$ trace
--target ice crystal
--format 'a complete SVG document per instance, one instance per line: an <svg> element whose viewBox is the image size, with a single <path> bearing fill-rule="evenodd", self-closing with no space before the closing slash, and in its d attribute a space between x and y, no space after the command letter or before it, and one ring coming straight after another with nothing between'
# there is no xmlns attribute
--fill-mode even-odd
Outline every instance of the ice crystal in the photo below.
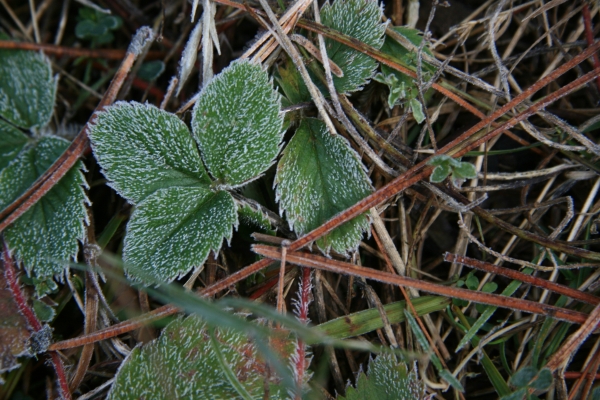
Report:
<svg viewBox="0 0 600 400"><path fill-rule="evenodd" d="M381 23L383 12L376 0L335 0L333 4L325 3L321 10L322 24L378 49L383 45L386 24ZM373 76L377 67L377 62L369 56L331 39L325 39L327 55L344 73L343 77L333 76L334 85L338 92L343 93L353 92L362 88Z"/></svg>
<svg viewBox="0 0 600 400"><path fill-rule="evenodd" d="M49 60L41 53L19 50L0 50L0 116L15 125L22 128L43 128L49 121L53 112L57 80L53 77Z"/></svg>
<svg viewBox="0 0 600 400"><path fill-rule="evenodd" d="M319 120L309 118L302 121L294 136L284 151L278 166L275 182L277 186L276 191L282 211L286 213L291 228L302 235L316 228L336 214L346 209L370 194L372 189L364 169L357 155L342 137L330 135L324 123ZM317 241L317 245L327 253L331 248L337 252L344 253L357 247L362 237L362 233L370 228L367 216L361 215L348 222Z"/></svg>

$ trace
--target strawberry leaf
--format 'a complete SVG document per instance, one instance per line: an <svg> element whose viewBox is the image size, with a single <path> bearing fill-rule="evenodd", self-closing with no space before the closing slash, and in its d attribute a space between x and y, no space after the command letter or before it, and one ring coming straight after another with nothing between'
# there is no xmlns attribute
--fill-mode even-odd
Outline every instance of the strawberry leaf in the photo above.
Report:
<svg viewBox="0 0 600 400"><path fill-rule="evenodd" d="M109 185L130 202L137 204L159 189L177 186L182 187L211 184L204 168L195 144L186 125L174 115L147 104L120 102L99 114L89 133L96 158L101 166L104 174L110 180Z"/></svg>
<svg viewBox="0 0 600 400"><path fill-rule="evenodd" d="M53 112L57 80L53 77L50 62L43 54L31 51L13 50L0 50L0 101L0 116L15 125L22 128L41 128L48 124Z"/></svg>
<svg viewBox="0 0 600 400"><path fill-rule="evenodd" d="M286 214L291 228L302 235L316 228L336 214L351 206L371 193L372 187L357 154L353 151L342 137L330 135L324 123L319 120L309 118L302 121L294 136L286 148L278 165L276 178L277 194L282 209ZM346 223L317 241L317 246L327 253L331 248L337 252L344 253L357 247L362 237L362 233L369 229L369 221L365 215L361 215Z"/></svg>
<svg viewBox="0 0 600 400"><path fill-rule="evenodd" d="M266 364L258 359L256 349L252 342L238 332L221 328L214 329L214 340L211 340L209 329L198 317L191 316L185 319L179 318L168 325L158 339L142 347L135 348L124 362L117 374L108 398L112 400L133 399L182 399L186 398L203 399L228 399L241 398L240 389L252 399L263 399L264 392ZM276 377L272 376L267 384L270 388L269 398L285 398L286 393L276 387ZM224 366L232 372L237 385L231 383Z"/></svg>
<svg viewBox="0 0 600 400"><path fill-rule="evenodd" d="M256 178L272 165L280 150L283 133L283 116L280 110L281 99L279 94L275 91L267 73L259 66L246 61L235 62L212 80L202 91L193 111L192 129L206 166L211 175L221 184L231 187L240 186Z"/></svg>
<svg viewBox="0 0 600 400"><path fill-rule="evenodd" d="M442 164L436 167L432 173L430 177L430 182L437 183L444 181L448 175L452 172L450 165L446 163L447 164Z"/></svg>
<svg viewBox="0 0 600 400"><path fill-rule="evenodd" d="M346 396L337 396L341 400L354 400L365 399L390 400L394 399L403 400L421 399L424 398L424 386L420 381L416 369L416 364L411 371L405 362L397 361L395 356L388 354L381 354L376 358L369 361L368 375L360 371L357 379L356 388L349 386L346 391Z"/></svg>
<svg viewBox="0 0 600 400"><path fill-rule="evenodd" d="M384 44L384 33L387 25L382 22L382 9L375 0L335 0L333 4L325 3L321 10L322 24L354 38L366 44L379 49ZM334 85L338 92L347 93L359 90L373 77L378 64L373 58L331 39L325 38L327 56L344 72L342 77L333 76Z"/></svg>
<svg viewBox="0 0 600 400"><path fill-rule="evenodd" d="M0 171L6 167L19 153L28 142L28 137L19 130L6 122L0 119Z"/></svg>
<svg viewBox="0 0 600 400"><path fill-rule="evenodd" d="M126 271L132 280L157 283L170 281L189 272L192 268L201 266L211 250L218 251L221 247L223 238L230 240L232 235L232 225L237 225L237 208L231 195L223 191L212 192L206 185L196 187L172 187L158 190L139 203L128 224L124 248L124 258Z"/></svg>
<svg viewBox="0 0 600 400"><path fill-rule="evenodd" d="M49 277L61 273L68 262L76 258L78 251L78 241L83 239L85 231L83 222L87 219L85 204L87 200L83 188L87 184L81 172L82 164L78 163L44 196L14 223L5 230L4 235L9 247L14 253L17 260L22 262L28 273L34 272L37 277ZM43 137L31 146L26 146L7 167L0 172L0 209L4 208L30 187L33 182L47 170L69 145L66 140L55 137Z"/></svg>

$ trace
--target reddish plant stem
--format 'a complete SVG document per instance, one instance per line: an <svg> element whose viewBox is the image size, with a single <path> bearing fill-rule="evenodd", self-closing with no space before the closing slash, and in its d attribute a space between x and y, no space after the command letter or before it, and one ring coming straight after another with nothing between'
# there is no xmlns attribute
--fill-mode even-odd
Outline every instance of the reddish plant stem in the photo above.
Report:
<svg viewBox="0 0 600 400"><path fill-rule="evenodd" d="M31 207L53 187L75 164L88 146L88 142L87 131L90 123L95 114L114 101L128 73L141 49L137 46L130 46L122 63L113 80L96 109L84 127L66 150L53 164L48 170L37 179L27 191L22 194L0 213L0 233L27 211ZM132 42L140 42L151 39L152 31L148 28L143 31L138 31Z"/></svg>
<svg viewBox="0 0 600 400"><path fill-rule="evenodd" d="M470 267L494 274L501 275L516 280L572 298L592 305L596 305L600 304L600 298L591 294L546 280L522 273L521 272L481 261L467 257L450 253L444 254L444 260L448 262L457 263Z"/></svg>
<svg viewBox="0 0 600 400"><path fill-rule="evenodd" d="M7 244L3 241L3 250L2 259L5 272L5 277L20 312L24 316L32 330L36 333L44 329L41 323L38 319L33 310L28 304L24 294L19 286L16 269L8 248ZM57 377L63 398L70 400L71 396L63 364L57 352L53 351L50 354Z"/></svg>
<svg viewBox="0 0 600 400"><path fill-rule="evenodd" d="M594 330L596 330L600 322L600 305L597 305L577 331L567 338L567 339L560 348L553 355L546 365L552 372L559 368L565 361L571 358L581 345Z"/></svg>
<svg viewBox="0 0 600 400"><path fill-rule="evenodd" d="M590 318L587 314L563 308L505 296L441 285L421 280L405 277L344 262L304 252L293 251L287 250L287 261L300 266L315 268L336 273L350 275L378 281L383 283L409 287L435 294L499 307L552 317L561 320L573 323L583 324ZM254 253L276 260L282 256L278 248L264 245L253 245Z"/></svg>
<svg viewBox="0 0 600 400"><path fill-rule="evenodd" d="M35 51L43 51L45 54L52 55L59 57L63 56L72 57L84 57L119 60L126 56L126 50L116 49L97 49L79 48L60 46L40 43L20 42L5 40L0 40L0 49L15 49ZM165 52L151 51L146 56L147 59L160 59L165 56Z"/></svg>
<svg viewBox="0 0 600 400"><path fill-rule="evenodd" d="M600 379L600 373L594 374L585 373L581 372L573 371L568 371L564 373L564 378L567 379L578 379L582 377L584 377L587 379Z"/></svg>
<svg viewBox="0 0 600 400"><path fill-rule="evenodd" d="M593 31L593 27L588 3L584 0L582 7L582 13L585 31L585 35L588 46L591 46L594 42ZM597 53L593 53L592 57L594 68L600 68L600 59ZM600 91L600 76L596 78L596 84L599 91Z"/></svg>

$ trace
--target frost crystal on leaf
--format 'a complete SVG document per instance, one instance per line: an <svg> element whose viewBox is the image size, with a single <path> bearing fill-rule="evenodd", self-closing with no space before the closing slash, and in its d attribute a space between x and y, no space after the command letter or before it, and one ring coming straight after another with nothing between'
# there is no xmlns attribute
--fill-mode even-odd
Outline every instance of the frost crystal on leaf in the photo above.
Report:
<svg viewBox="0 0 600 400"><path fill-rule="evenodd" d="M280 149L283 133L283 116L280 111L280 95L275 91L267 73L259 66L246 61L239 61L233 63L212 80L202 91L194 108L192 124L193 132L208 171L219 183L234 187L239 186L257 177L271 166Z"/></svg>
<svg viewBox="0 0 600 400"><path fill-rule="evenodd" d="M149 283L167 282L185 274L195 267L201 266L211 250L218 251L221 247L224 238L230 240L232 235L232 226L237 224L237 208L231 195L224 191L212 192L206 187L173 187L158 190L138 205L128 224L124 247L125 269L131 278Z"/></svg>
<svg viewBox="0 0 600 400"><path fill-rule="evenodd" d="M31 51L13 50L0 50L0 115L13 124L22 128L41 128L48 124L53 112L57 80L53 78L49 60L41 53Z"/></svg>
<svg viewBox="0 0 600 400"><path fill-rule="evenodd" d="M112 187L121 195L135 205L159 189L176 186L182 187L204 185L211 183L204 169L195 144L186 125L174 115L147 104L120 102L99 114L89 133L96 158L101 166Z"/></svg>
<svg viewBox="0 0 600 400"><path fill-rule="evenodd" d="M218 361L207 327L198 317L192 316L185 319L178 319L167 326L159 338L145 346L135 348L123 363L118 372L108 398L112 400L136 399L238 399L240 395L227 379L226 375ZM219 328L214 330L214 337L225 362L235 374L236 378L252 399L263 399L264 391L264 373L267 366L257 358L255 346L239 332ZM281 390L277 390L276 385L270 382L270 398L283 398Z"/></svg>
<svg viewBox="0 0 600 400"><path fill-rule="evenodd" d="M349 146L342 137L330 135L324 123L319 120L309 118L302 121L294 136L284 151L278 166L275 180L277 196L291 226L298 234L302 235L316 228L336 214L346 209L361 200L372 192L372 187L357 154ZM317 241L317 245L326 252L332 249L340 253L356 248L362 238L362 233L369 229L369 221L365 215L361 215L346 223Z"/></svg>
<svg viewBox="0 0 600 400"><path fill-rule="evenodd" d="M380 400L404 400L423 399L425 395L425 388L423 383L419 379L415 363L411 371L406 363L397 361L395 356L391 354L381 354L377 358L369 360L368 375L361 371L357 379L356 388L349 386L346 391L346 396L339 396L338 399L343 400L375 399Z"/></svg>
<svg viewBox="0 0 600 400"><path fill-rule="evenodd" d="M20 152L27 143L29 138L19 130L11 125L0 119L0 171L6 167Z"/></svg>
<svg viewBox="0 0 600 400"><path fill-rule="evenodd" d="M37 277L51 277L62 272L66 264L76 257L78 250L78 241L83 239L85 231L84 222L87 218L85 204L87 200L83 188L87 184L81 172L82 164L78 162L56 185L22 216L4 231L4 235L9 247L14 253L17 260L22 262L28 273L34 272ZM44 137L31 146L26 146L7 167L0 172L0 209L4 208L30 187L33 182L47 170L69 145L66 140L55 137Z"/></svg>
<svg viewBox="0 0 600 400"><path fill-rule="evenodd" d="M322 24L354 38L366 44L378 49L383 45L386 24L381 23L383 13L381 8L375 0L335 0L333 4L326 3L321 10ZM377 67L377 62L371 57L329 38L325 39L327 55L344 73L343 77L333 76L334 85L338 92L343 93L353 92L362 88L373 76Z"/></svg>

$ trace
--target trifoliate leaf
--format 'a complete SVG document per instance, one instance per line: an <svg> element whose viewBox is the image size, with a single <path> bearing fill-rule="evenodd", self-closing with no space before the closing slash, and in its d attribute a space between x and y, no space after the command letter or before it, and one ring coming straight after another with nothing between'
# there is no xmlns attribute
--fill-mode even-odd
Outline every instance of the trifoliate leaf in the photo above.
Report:
<svg viewBox="0 0 600 400"><path fill-rule="evenodd" d="M212 80L202 91L193 111L192 127L194 135L209 173L221 184L229 186L239 186L257 177L271 166L280 149L283 132L283 116L280 110L280 95L275 91L267 73L259 66L246 61L235 62Z"/></svg>
<svg viewBox="0 0 600 400"><path fill-rule="evenodd" d="M322 121L309 118L302 121L294 136L284 151L278 166L275 181L277 188L276 192L282 209L286 214L291 228L300 235L304 234L316 228L336 214L348 208L371 193L372 187L357 154L353 151L342 137L331 135ZM337 252L344 253L357 247L362 237L362 233L369 229L369 221L365 215L361 215L346 223L317 241L317 245L327 253L331 248Z"/></svg>
<svg viewBox="0 0 600 400"><path fill-rule="evenodd" d="M335 0L333 4L325 3L321 10L322 24L354 38L366 44L378 49L383 45L386 24L382 23L382 9L375 0ZM339 93L347 93L356 91L362 88L373 76L377 67L377 62L371 57L329 38L325 39L327 55L343 72L343 77L333 76L334 86Z"/></svg>
<svg viewBox="0 0 600 400"><path fill-rule="evenodd" d="M227 377L216 351L220 352L224 361L251 399L263 399L266 372L267 366L257 358L256 348L248 339L238 332L220 328L214 330L215 343L211 343L211 338L207 326L197 317L191 316L185 319L178 319L169 324L158 339L142 347L135 348L123 363L116 376L115 381L108 396L109 400L140 399L237 399L242 397ZM276 389L277 378L271 370L269 398L286 398L285 394Z"/></svg>
<svg viewBox="0 0 600 400"><path fill-rule="evenodd" d="M22 262L28 273L32 271L39 277L49 277L61 273L66 265L77 256L78 249L78 240L82 240L85 232L83 223L87 218L85 204L87 200L83 188L86 184L81 172L82 164L78 162L56 185L22 216L4 231L4 237L17 260ZM25 147L11 163L0 172L0 209L4 208L30 187L33 182L47 170L69 145L67 141L60 138L47 136L42 138L32 146Z"/></svg>
<svg viewBox="0 0 600 400"><path fill-rule="evenodd" d="M390 354L381 354L377 358L369 360L368 377L364 372L360 372L357 379L356 388L350 386L346 390L346 396L337 396L341 400L362 400L367 399L388 400L405 400L420 399L424 398L425 393L423 384L419 379L415 363L411 371L406 363L397 361L395 356Z"/></svg>
<svg viewBox="0 0 600 400"><path fill-rule="evenodd" d="M196 146L186 125L174 115L147 104L119 102L99 114L89 133L96 158L101 166L104 174L110 180L109 184L122 196L135 205L159 189L176 186L181 187L204 185L210 184L210 180L203 166Z"/></svg>
<svg viewBox="0 0 600 400"><path fill-rule="evenodd" d="M126 271L133 280L147 282L168 282L202 265L211 250L218 251L221 247L224 238L230 241L232 234L232 226L237 224L237 208L231 195L223 191L213 192L207 187L173 187L158 190L139 203L128 224L124 245L124 258Z"/></svg>
<svg viewBox="0 0 600 400"><path fill-rule="evenodd" d="M53 112L57 80L53 77L50 62L43 54L31 51L15 50L0 50L0 90L0 116L15 125L22 128L41 128L48 124Z"/></svg>
<svg viewBox="0 0 600 400"><path fill-rule="evenodd" d="M14 159L28 142L28 137L19 130L6 122L0 119L0 171L6 167L10 161Z"/></svg>
<svg viewBox="0 0 600 400"><path fill-rule="evenodd" d="M418 90L414 79L386 65L381 65L382 72L375 77L376 80L387 85L390 91L388 102L389 107L392 108L401 101L407 101L407 105L411 108L415 120L420 124L425 118L422 104L418 100ZM392 38L387 36L384 44L380 50L394 57L403 65L411 69L416 70L417 66L417 57L416 53L409 51ZM418 30L405 27L393 27L392 29L415 45L419 47L423 39ZM430 79L435 70L434 66L422 61L423 80L426 81ZM424 47L423 51L432 57L432 54L428 47ZM430 96L432 92L430 89L425 95L426 98Z"/></svg>

